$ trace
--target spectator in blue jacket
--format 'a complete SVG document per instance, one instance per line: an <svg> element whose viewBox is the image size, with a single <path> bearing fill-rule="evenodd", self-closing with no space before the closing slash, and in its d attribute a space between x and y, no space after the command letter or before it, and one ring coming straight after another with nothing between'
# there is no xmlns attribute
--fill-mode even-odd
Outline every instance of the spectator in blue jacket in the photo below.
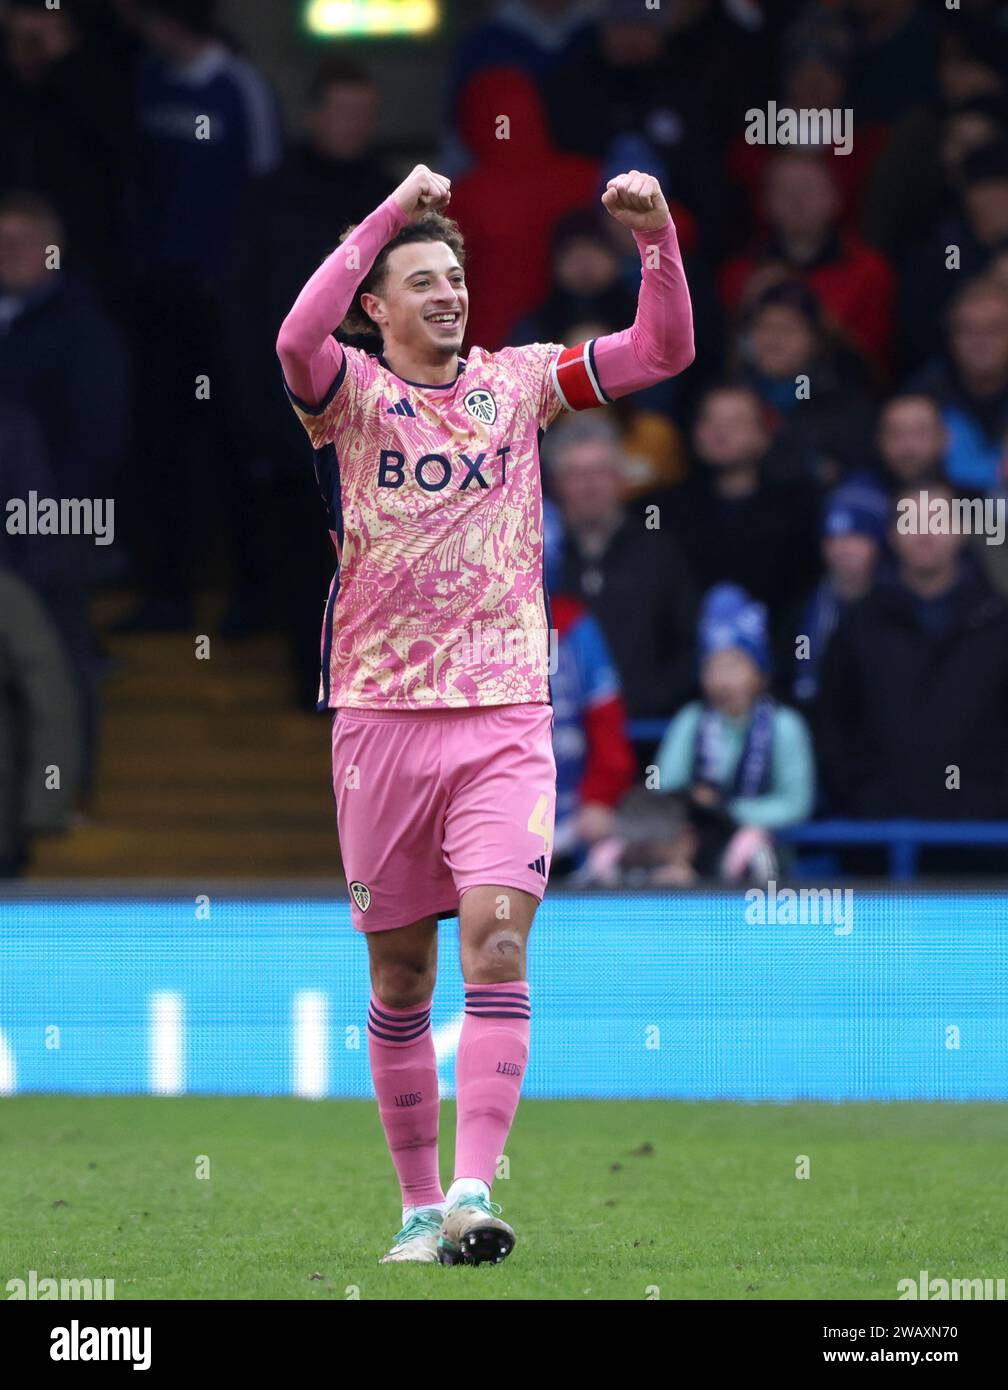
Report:
<svg viewBox="0 0 1008 1390"><path fill-rule="evenodd" d="M965 284L953 301L949 313L947 358L928 367L915 382L917 389L934 395L939 401L948 443L945 460L945 475L952 485L964 492L989 493L998 485L1003 436L1008 426L1008 290L995 279L983 277Z"/></svg>

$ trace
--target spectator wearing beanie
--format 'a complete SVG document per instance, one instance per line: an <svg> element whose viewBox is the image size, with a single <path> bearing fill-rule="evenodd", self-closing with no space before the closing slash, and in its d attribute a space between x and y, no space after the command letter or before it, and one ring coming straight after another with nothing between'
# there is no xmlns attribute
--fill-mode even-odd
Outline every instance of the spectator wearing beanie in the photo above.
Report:
<svg viewBox="0 0 1008 1390"><path fill-rule="evenodd" d="M842 611L871 592L885 548L886 532L891 506L884 492L869 480L856 480L836 488L825 501L820 544L824 570L823 577L804 606L792 644L793 681L792 696L799 705L806 705L815 698L824 655Z"/></svg>
<svg viewBox="0 0 1008 1390"><path fill-rule="evenodd" d="M753 872L754 856L769 847L772 832L807 819L814 801L814 767L810 735L802 716L769 696L770 654L766 609L735 585L719 585L704 596L698 629L702 699L689 704L674 718L655 756L661 793L684 793L699 842L695 868L702 874L715 870L722 877L734 880Z"/></svg>

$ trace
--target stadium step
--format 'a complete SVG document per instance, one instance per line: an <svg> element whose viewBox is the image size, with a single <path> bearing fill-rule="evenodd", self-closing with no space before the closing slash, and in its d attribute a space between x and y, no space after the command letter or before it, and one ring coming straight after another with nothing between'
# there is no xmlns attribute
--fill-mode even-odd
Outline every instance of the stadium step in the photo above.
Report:
<svg viewBox="0 0 1008 1390"><path fill-rule="evenodd" d="M70 834L38 841L33 856L30 878L246 878L279 877L339 879L340 869L328 760L329 720L293 707L286 650L280 635L229 643L214 637L210 626L197 624L193 638L175 635L106 636L111 671L105 683L103 719L95 788L88 809ZM95 608L98 627L103 633L128 605L129 595L104 595ZM209 660L196 659L195 633L211 633Z"/></svg>

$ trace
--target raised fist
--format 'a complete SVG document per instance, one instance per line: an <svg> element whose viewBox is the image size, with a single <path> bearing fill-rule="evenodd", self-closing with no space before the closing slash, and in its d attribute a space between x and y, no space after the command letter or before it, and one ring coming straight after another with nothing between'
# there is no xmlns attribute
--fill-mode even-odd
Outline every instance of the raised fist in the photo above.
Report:
<svg viewBox="0 0 1008 1390"><path fill-rule="evenodd" d="M447 208L450 198L451 184L447 177L435 173L426 166L418 164L394 191L392 195L412 223L430 211L442 212Z"/></svg>
<svg viewBox="0 0 1008 1390"><path fill-rule="evenodd" d="M601 200L608 213L618 221L635 231L648 231L659 230L671 221L669 210L657 179L653 176L636 170L632 170L609 180Z"/></svg>

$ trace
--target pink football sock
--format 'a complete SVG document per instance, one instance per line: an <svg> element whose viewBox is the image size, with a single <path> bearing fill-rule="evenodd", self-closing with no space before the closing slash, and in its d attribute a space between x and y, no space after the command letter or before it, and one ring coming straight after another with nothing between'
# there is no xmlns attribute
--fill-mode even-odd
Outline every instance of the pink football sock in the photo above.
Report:
<svg viewBox="0 0 1008 1390"><path fill-rule="evenodd" d="M465 1013L456 1060L457 1122L455 1178L476 1178L491 1186L515 1115L528 1057L530 1025L529 987L526 981L465 985Z"/></svg>
<svg viewBox="0 0 1008 1390"><path fill-rule="evenodd" d="M368 1017L368 1040L371 1071L383 1128L401 1188L403 1206L427 1206L443 1202L438 1163L439 1092L436 1059L430 1024L431 1001L404 1009L392 1008L382 1003L372 994Z"/></svg>

